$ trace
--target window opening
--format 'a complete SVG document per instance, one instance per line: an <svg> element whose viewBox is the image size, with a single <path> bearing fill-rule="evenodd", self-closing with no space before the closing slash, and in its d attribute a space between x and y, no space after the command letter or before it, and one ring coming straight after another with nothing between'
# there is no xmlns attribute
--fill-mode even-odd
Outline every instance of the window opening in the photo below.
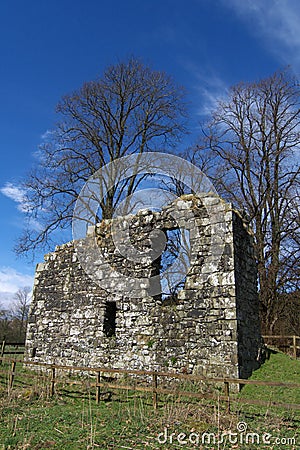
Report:
<svg viewBox="0 0 300 450"><path fill-rule="evenodd" d="M187 273L190 266L190 251L189 232L186 230L182 230L179 228L174 228L170 229L165 229L166 239L167 241L165 250L161 256L161 270L160 268L161 279L162 295L161 297L164 305L172 304L176 304L178 300L178 292L184 288Z"/></svg>
<svg viewBox="0 0 300 450"><path fill-rule="evenodd" d="M106 302L105 306L104 319L103 329L105 336L110 337L115 336L116 330L116 310L117 312L116 302L111 301L113 302Z"/></svg>

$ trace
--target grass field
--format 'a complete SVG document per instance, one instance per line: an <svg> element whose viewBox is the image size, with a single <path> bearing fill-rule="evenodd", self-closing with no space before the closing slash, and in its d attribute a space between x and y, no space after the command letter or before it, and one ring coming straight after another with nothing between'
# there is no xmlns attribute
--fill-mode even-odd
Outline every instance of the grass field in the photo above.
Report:
<svg viewBox="0 0 300 450"><path fill-rule="evenodd" d="M199 401L171 396L159 396L159 408L154 412L152 405L152 397L143 393L139 394L129 391L114 391L110 400L95 404L94 389L90 390L86 382L85 387L61 385L54 398L47 398L47 383L41 379L34 381L26 374L33 374L20 368L21 372L17 378L13 390L7 391L7 376L1 375L1 402L0 449L27 449L31 450L44 449L70 450L93 449L204 449L233 449L250 450L258 448L275 449L300 449L300 437L297 433L300 428L300 411L287 410L280 408L264 408L236 403L232 404L230 413L226 413L226 406L220 402ZM281 353L271 355L270 359L258 370L253 374L252 379L280 381L300 382L300 361L296 361ZM300 390L275 387L245 386L237 397L289 403L300 403Z"/></svg>

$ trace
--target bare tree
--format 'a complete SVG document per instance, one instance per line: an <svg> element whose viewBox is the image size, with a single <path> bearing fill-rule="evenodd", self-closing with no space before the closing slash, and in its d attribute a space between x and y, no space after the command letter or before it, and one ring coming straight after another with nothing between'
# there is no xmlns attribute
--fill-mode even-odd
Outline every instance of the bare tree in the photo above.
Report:
<svg viewBox="0 0 300 450"><path fill-rule="evenodd" d="M265 331L271 332L278 318L278 297L281 293L299 289L299 168L300 144L300 92L299 83L286 70L256 83L241 83L230 89L227 99L219 102L205 133L206 147L214 155L215 168L209 173L213 176L220 194L224 196L240 209L244 210L253 224L255 235L259 277L259 283L263 322ZM201 147L197 153L204 153Z"/></svg>
<svg viewBox="0 0 300 450"><path fill-rule="evenodd" d="M21 340L25 340L27 322L30 304L31 298L31 287L23 287L18 290L15 295L15 298L10 309L10 315L11 321L15 322L16 325L12 328L16 328L17 339Z"/></svg>
<svg viewBox="0 0 300 450"><path fill-rule="evenodd" d="M178 227L170 230L165 230L166 238L166 244L165 249L160 258L161 269L164 274L164 281L162 284L162 297L165 303L177 303L177 295L179 290L183 289L186 279L186 275L189 271L191 254L190 253L190 245L189 232L186 230L180 230ZM171 267L174 263L174 268Z"/></svg>
<svg viewBox="0 0 300 450"><path fill-rule="evenodd" d="M106 167L108 163L133 153L141 154L146 151L164 150L175 144L185 130L185 110L183 89L175 84L165 73L153 70L132 57L127 61L107 68L101 79L85 83L80 89L62 99L57 108L60 120L54 131L49 132L47 142L41 146L39 166L33 171L24 184L24 188L27 193L26 206L29 224L16 248L18 253L24 253L49 243L50 236L55 230L68 229L71 223L74 205L84 183L101 168ZM109 173L107 179L113 182L113 187L108 190L104 179L97 179L100 199L99 218L110 218L116 206L120 201L134 192L143 177L133 175L126 179L122 179L122 174ZM31 225L38 222L37 227Z"/></svg>

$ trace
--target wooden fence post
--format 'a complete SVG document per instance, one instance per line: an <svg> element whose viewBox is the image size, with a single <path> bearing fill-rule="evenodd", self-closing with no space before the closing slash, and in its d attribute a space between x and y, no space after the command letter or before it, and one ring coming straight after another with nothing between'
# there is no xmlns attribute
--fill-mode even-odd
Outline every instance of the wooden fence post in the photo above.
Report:
<svg viewBox="0 0 300 450"><path fill-rule="evenodd" d="M10 377L9 384L9 388L12 389L14 380L16 365L16 361L13 361L12 363Z"/></svg>
<svg viewBox="0 0 300 450"><path fill-rule="evenodd" d="M158 383L157 379L157 375L155 372L153 375L153 407L156 411L158 403L157 389Z"/></svg>
<svg viewBox="0 0 300 450"><path fill-rule="evenodd" d="M100 386L98 384L100 383L101 379L100 371L97 372L96 385L96 403L98 404L100 401Z"/></svg>
<svg viewBox="0 0 300 450"><path fill-rule="evenodd" d="M51 370L51 378L50 395L51 397L54 396L55 392L55 367L52 367Z"/></svg>
<svg viewBox="0 0 300 450"><path fill-rule="evenodd" d="M230 413L230 396L229 383L230 382L226 381L224 383L225 393L226 398L227 396L227 413Z"/></svg>
<svg viewBox="0 0 300 450"><path fill-rule="evenodd" d="M293 355L296 360L297 357L297 340L295 334L293 337Z"/></svg>
<svg viewBox="0 0 300 450"><path fill-rule="evenodd" d="M1 356L0 365L2 364L2 359L4 354L6 342L5 339L2 341L1 349L0 358Z"/></svg>

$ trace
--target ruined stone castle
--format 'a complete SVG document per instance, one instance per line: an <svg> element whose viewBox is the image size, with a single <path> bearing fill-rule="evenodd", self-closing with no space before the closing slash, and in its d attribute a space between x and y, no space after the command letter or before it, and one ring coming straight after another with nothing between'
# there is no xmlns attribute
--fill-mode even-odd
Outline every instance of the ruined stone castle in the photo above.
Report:
<svg viewBox="0 0 300 450"><path fill-rule="evenodd" d="M233 210L231 205L212 195L201 198L189 195L178 199L158 212L143 210L134 215L104 221L89 230L89 238L95 242L109 264L110 272L103 270L101 257L91 268L101 282L91 279L78 256L78 247L74 241L64 244L45 256L45 262L37 265L27 333L25 358L29 360L67 365L153 370L174 370L179 372L199 374L210 377L248 377L259 365L259 355L261 343L257 286L257 273L251 232L238 213ZM150 252L155 248L155 233L164 233L166 246L173 231L184 229L189 237L189 268L175 292L164 293L158 286L163 263L163 252L155 258L128 259L116 247L111 226L117 221L128 226L131 245L139 251ZM118 278L118 274L140 281L139 290L131 296L127 289L122 292L122 277ZM211 243L218 227L222 229L222 242ZM223 209L222 217L214 213L221 205ZM212 253L218 253L218 247L222 251L216 258ZM113 284L118 287L118 291L109 287ZM155 288L150 283L155 279Z"/></svg>

